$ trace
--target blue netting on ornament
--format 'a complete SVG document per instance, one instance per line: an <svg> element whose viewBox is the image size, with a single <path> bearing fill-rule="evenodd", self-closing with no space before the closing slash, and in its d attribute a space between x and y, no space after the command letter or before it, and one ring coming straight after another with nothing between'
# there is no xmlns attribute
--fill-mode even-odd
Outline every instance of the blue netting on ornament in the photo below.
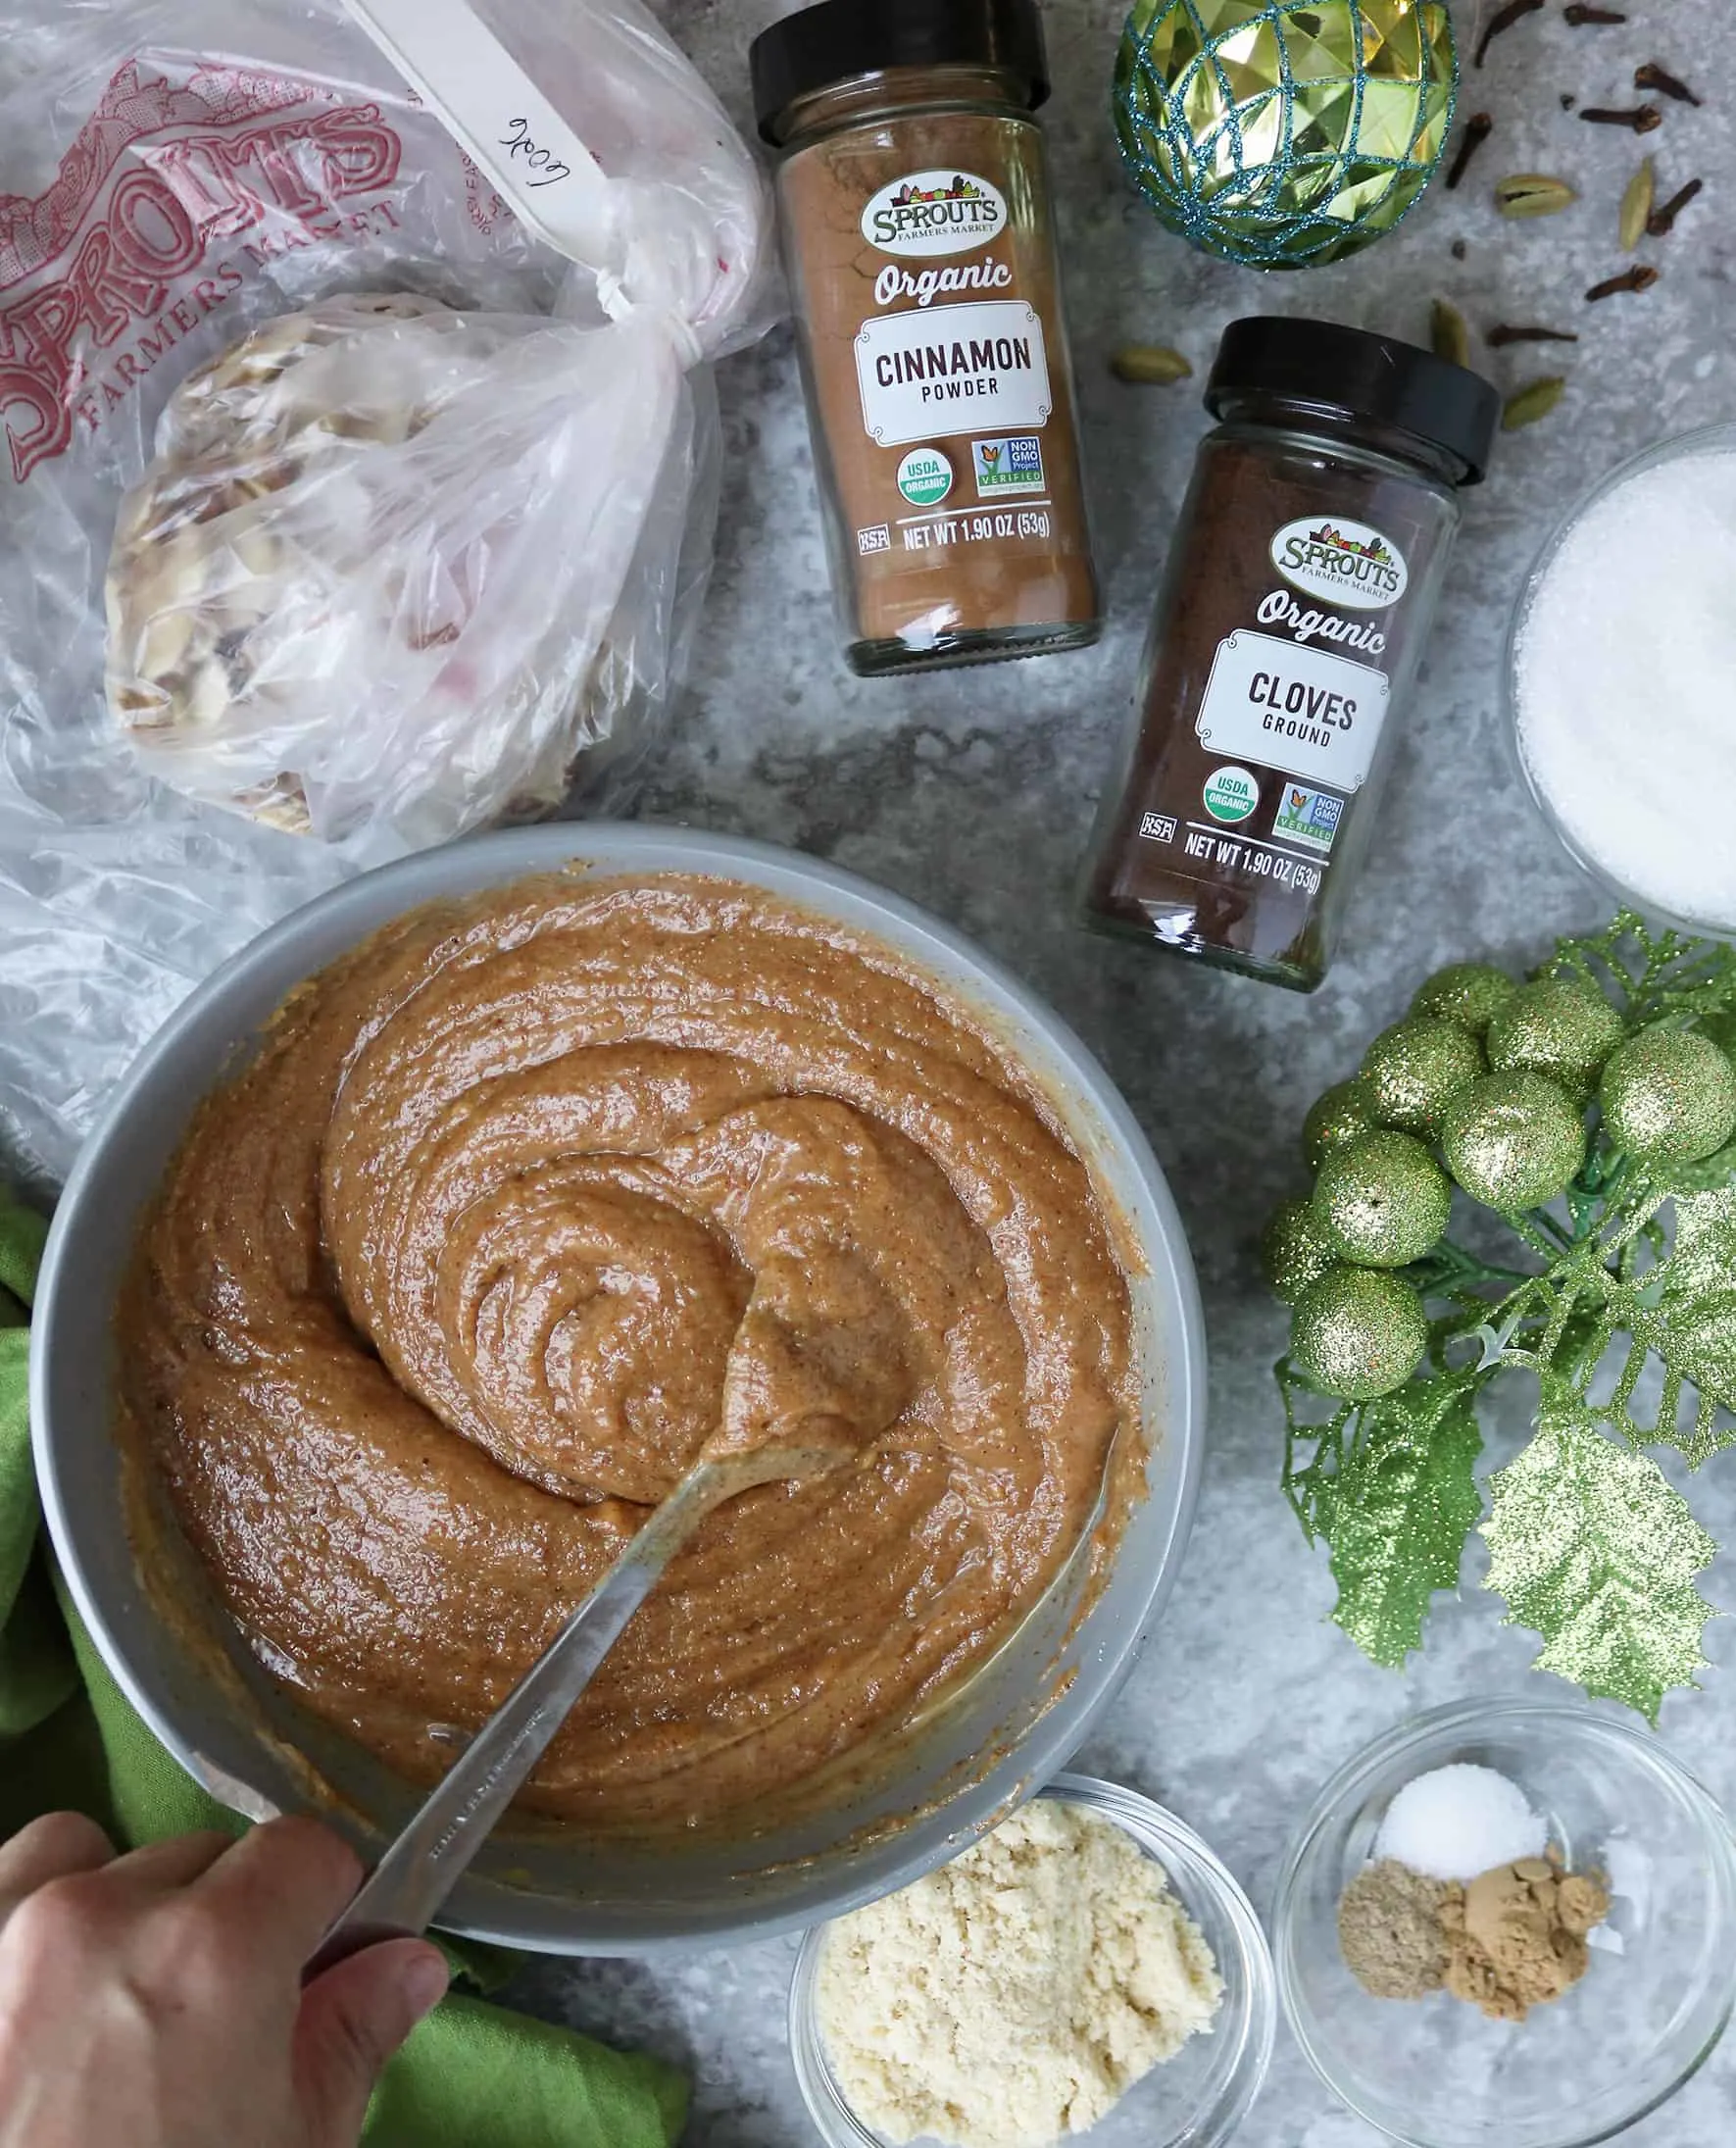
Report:
<svg viewBox="0 0 1736 2148"><path fill-rule="evenodd" d="M1248 266L1288 269L1334 258L1396 225L1421 193L1445 147L1457 94L1457 67L1449 17L1443 0L1142 0L1128 20L1116 69L1116 131L1133 177L1166 225L1199 248Z"/></svg>

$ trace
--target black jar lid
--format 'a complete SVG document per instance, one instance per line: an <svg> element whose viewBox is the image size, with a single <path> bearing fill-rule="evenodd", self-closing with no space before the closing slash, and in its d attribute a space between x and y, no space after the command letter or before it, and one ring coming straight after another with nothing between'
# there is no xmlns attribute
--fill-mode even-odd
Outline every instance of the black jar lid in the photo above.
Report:
<svg viewBox="0 0 1736 2148"><path fill-rule="evenodd" d="M1050 87L1038 0L821 0L769 27L755 39L749 54L759 131L774 146L783 138L777 123L793 101L854 77L890 69L957 66L999 69L1020 80L1024 102L1033 110L1046 99Z"/></svg>
<svg viewBox="0 0 1736 2148"><path fill-rule="evenodd" d="M1314 406L1353 424L1368 425L1407 434L1453 459L1463 470L1462 483L1477 483L1484 475L1503 411L1499 394L1481 375L1418 347L1363 329L1308 319L1254 317L1232 322L1224 331L1204 396L1208 410L1220 417L1223 402L1246 395L1268 396Z"/></svg>

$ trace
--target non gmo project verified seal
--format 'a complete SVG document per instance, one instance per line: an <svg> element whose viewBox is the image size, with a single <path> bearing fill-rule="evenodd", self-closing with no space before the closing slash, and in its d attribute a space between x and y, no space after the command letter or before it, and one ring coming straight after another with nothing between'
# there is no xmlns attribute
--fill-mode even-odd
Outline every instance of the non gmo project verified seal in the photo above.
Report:
<svg viewBox="0 0 1736 2148"><path fill-rule="evenodd" d="M1337 832L1343 808L1343 800L1336 795L1287 781L1281 793L1273 830L1274 835L1321 852L1330 851Z"/></svg>
<svg viewBox="0 0 1736 2148"><path fill-rule="evenodd" d="M979 497L1040 492L1046 488L1040 437L1033 434L972 440L972 463Z"/></svg>

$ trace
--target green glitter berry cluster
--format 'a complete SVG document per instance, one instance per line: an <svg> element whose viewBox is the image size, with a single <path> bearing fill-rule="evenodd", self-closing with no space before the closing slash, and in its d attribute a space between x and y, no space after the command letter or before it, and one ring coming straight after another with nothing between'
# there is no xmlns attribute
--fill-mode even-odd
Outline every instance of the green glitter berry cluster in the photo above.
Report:
<svg viewBox="0 0 1736 2148"><path fill-rule="evenodd" d="M1539 1664L1655 1715L1665 1689L1693 1681L1709 1610L1694 1581L1715 1549L1644 1448L1672 1445L1696 1464L1736 1436L1736 949L1645 928L1625 912L1602 935L1564 942L1525 983L1485 963L1460 963L1427 980L1405 1019L1373 1040L1357 1074L1321 1095L1304 1123L1313 1192L1275 1215L1263 1244L1267 1279L1292 1312L1291 1349L1277 1370L1288 1424L1285 1489L1309 1536L1327 1540L1340 1594L1335 1617L1374 1660L1397 1665L1417 1645L1433 1592L1456 1586L1466 1537L1478 1524L1492 1555L1488 1582L1544 1640ZM1512 1366L1537 1374L1543 1398L1530 1446L1481 1488L1476 1397ZM1513 1245L1495 1260L1449 1235L1456 1190L1500 1219Z"/></svg>

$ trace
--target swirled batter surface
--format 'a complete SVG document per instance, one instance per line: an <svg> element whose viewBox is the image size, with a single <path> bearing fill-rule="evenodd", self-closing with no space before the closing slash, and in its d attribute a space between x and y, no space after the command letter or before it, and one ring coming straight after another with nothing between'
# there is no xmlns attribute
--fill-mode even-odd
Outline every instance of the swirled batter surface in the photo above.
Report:
<svg viewBox="0 0 1736 2148"><path fill-rule="evenodd" d="M546 878L403 920L294 995L250 1071L202 1106L141 1236L120 1315L124 1410L221 1596L264 1662L313 1708L411 1775L429 1776L449 1758L429 1727L477 1725L708 1440L741 1444L816 1430L851 1457L834 1474L747 1492L714 1514L635 1619L536 1773L527 1805L601 1825L713 1823L868 1744L981 1658L1045 1586L1090 1518L1117 1424L1137 1432L1127 1284L1086 1170L1004 1047L886 949L730 880Z"/></svg>

